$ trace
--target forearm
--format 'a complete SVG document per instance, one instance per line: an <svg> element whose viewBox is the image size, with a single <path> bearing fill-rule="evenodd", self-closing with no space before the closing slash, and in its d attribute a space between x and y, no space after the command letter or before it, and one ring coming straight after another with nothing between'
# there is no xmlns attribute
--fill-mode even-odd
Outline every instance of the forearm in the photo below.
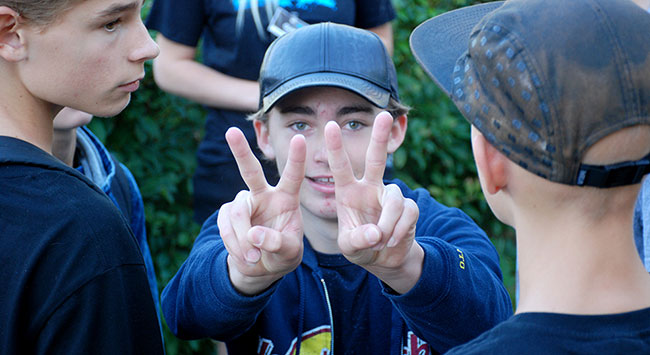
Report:
<svg viewBox="0 0 650 355"><path fill-rule="evenodd" d="M425 256L421 278L409 292L403 295L396 295L387 289L386 293L412 330L428 342L436 351L443 352L451 347L468 341L512 315L510 299L503 285L499 274L482 260L485 256L448 243L436 238L422 238L421 240Z"/></svg>
<svg viewBox="0 0 650 355"><path fill-rule="evenodd" d="M208 106L219 108L248 112L253 112L258 109L259 99L259 87L256 81L245 80L226 75L191 59L175 59L162 58L154 60L153 69L155 81L162 90Z"/></svg>

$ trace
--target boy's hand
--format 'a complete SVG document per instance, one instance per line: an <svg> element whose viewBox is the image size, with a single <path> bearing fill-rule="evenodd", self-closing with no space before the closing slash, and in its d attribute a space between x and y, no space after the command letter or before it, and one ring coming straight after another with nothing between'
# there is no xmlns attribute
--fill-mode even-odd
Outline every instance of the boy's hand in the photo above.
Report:
<svg viewBox="0 0 650 355"><path fill-rule="evenodd" d="M228 260L229 276L235 288L242 293L252 295L262 291L286 274L294 270L302 260L303 244L303 228L300 210L299 191L305 172L306 146L304 137L300 135L294 136L290 143L288 160L277 186L273 187L267 183L260 164L251 150L242 132L236 128L230 128L226 133L226 139L239 167L240 173L250 191L241 191L232 202L223 205L219 211L217 223L225 246L229 253Z"/></svg>
<svg viewBox="0 0 650 355"><path fill-rule="evenodd" d="M330 168L334 177L339 232L338 239L339 247L348 260L363 267L380 278L397 292L405 293L415 284L420 277L424 252L414 240L416 223L420 211L413 200L404 198L398 186L394 185L385 186L382 180L385 168L387 153L387 146L393 121L390 114L382 112L375 118L370 143L366 154L365 171L362 180L357 180L353 173L347 153L344 149L339 126L334 122L328 122L325 128L325 137Z"/></svg>

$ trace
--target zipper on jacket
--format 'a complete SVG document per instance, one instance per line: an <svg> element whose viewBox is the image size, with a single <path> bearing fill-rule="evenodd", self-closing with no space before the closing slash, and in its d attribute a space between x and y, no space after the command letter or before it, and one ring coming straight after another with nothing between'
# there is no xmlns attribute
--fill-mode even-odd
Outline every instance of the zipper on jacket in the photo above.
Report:
<svg viewBox="0 0 650 355"><path fill-rule="evenodd" d="M328 309L331 327L330 331L331 335L331 351L330 355L334 355L334 328L333 315L330 302L328 290L324 278L321 277L320 280L322 284L324 289L325 297Z"/></svg>

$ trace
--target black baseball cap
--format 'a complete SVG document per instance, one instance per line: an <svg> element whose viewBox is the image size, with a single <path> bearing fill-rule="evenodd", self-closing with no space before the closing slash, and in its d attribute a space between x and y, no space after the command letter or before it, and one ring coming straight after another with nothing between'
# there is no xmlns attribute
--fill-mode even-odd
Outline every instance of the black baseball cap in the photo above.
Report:
<svg viewBox="0 0 650 355"><path fill-rule="evenodd" d="M266 51L260 71L259 81L260 87L260 109L267 113L281 98L294 91L308 87L329 86L347 89L360 95L379 108L387 108L390 96L399 101L395 68L391 58L379 37L373 32L345 25L327 22L302 27L280 37L273 42Z"/></svg>
<svg viewBox="0 0 650 355"><path fill-rule="evenodd" d="M413 31L409 42L415 57L439 86L449 95L465 118L479 130L489 142L520 166L548 180L569 185L611 187L638 183L650 170L650 155L640 160L600 166L583 164L584 153L597 141L623 128L650 122L650 16L630 0L508 0L471 6L445 13L424 22Z"/></svg>

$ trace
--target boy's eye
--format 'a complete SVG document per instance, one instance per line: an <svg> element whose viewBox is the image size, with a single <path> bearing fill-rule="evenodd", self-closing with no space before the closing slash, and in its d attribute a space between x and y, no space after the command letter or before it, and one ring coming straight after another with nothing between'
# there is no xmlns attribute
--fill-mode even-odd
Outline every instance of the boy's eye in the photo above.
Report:
<svg viewBox="0 0 650 355"><path fill-rule="evenodd" d="M117 28L120 22L121 22L120 18L115 20L108 23L103 26L106 31L109 32L114 32Z"/></svg>
<svg viewBox="0 0 650 355"><path fill-rule="evenodd" d="M351 121L345 124L349 129L353 130L357 130L361 129L364 125L361 122L357 121Z"/></svg>
<svg viewBox="0 0 650 355"><path fill-rule="evenodd" d="M308 127L307 123L303 122L295 122L291 124L291 127L295 130L299 131L303 131L307 129Z"/></svg>

